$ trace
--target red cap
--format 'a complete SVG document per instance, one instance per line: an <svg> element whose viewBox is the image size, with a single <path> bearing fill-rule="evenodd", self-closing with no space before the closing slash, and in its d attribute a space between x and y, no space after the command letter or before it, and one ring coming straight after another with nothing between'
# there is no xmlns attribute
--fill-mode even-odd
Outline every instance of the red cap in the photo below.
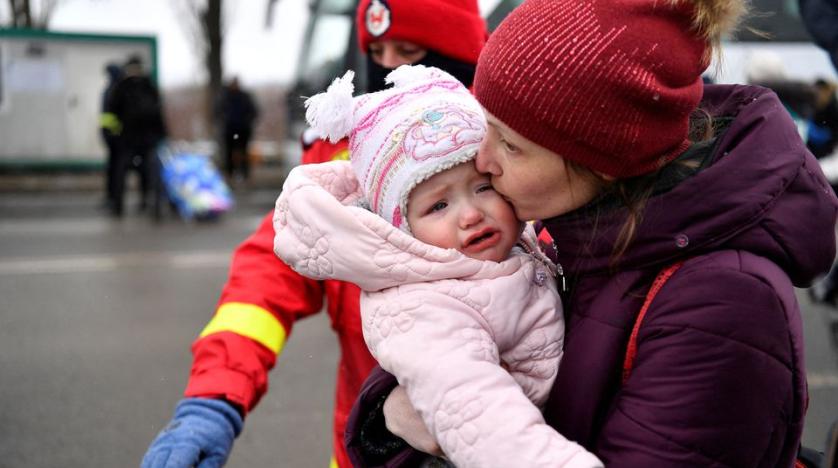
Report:
<svg viewBox="0 0 838 468"><path fill-rule="evenodd" d="M387 39L409 41L447 57L476 65L480 52L486 41L487 34L485 23L479 12L477 0L361 0L356 11L356 22L360 49L366 53L372 41Z"/></svg>
<svg viewBox="0 0 838 468"><path fill-rule="evenodd" d="M652 0L527 0L504 20L487 42L477 66L474 87L476 97L488 112L525 137L571 161L593 170L619 178L632 177L653 171L682 153L688 146L689 118L703 94L702 73L706 66L708 41L693 28L693 3Z"/></svg>

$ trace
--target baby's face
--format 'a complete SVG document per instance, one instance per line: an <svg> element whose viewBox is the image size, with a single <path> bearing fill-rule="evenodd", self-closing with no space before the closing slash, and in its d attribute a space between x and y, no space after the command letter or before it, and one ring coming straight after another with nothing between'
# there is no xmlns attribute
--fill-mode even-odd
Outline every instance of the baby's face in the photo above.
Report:
<svg viewBox="0 0 838 468"><path fill-rule="evenodd" d="M472 160L439 173L416 186L409 195L407 207L407 220L414 236L425 243L444 248L453 248L472 258L499 262L505 260L521 234L523 225L516 217L512 208L492 187L489 177L478 172Z"/></svg>

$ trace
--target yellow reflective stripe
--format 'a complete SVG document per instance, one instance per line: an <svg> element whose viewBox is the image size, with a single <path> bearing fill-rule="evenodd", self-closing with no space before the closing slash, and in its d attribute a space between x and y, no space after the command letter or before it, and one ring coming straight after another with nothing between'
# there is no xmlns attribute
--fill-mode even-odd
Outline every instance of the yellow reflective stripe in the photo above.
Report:
<svg viewBox="0 0 838 468"><path fill-rule="evenodd" d="M339 467L334 456L332 456L330 462L329 468L339 468Z"/></svg>
<svg viewBox="0 0 838 468"><path fill-rule="evenodd" d="M252 304L231 302L223 304L217 311L215 315L201 333L200 338L211 334L226 331L230 331L257 341L278 355L284 344L286 337L286 332L280 322L267 310Z"/></svg>
<svg viewBox="0 0 838 468"><path fill-rule="evenodd" d="M115 134L121 133L121 123L115 114L111 113L102 113L99 120L100 122L100 127L110 131Z"/></svg>
<svg viewBox="0 0 838 468"><path fill-rule="evenodd" d="M333 161L342 160L349 160L349 153L348 149L344 149L334 154L332 158Z"/></svg>

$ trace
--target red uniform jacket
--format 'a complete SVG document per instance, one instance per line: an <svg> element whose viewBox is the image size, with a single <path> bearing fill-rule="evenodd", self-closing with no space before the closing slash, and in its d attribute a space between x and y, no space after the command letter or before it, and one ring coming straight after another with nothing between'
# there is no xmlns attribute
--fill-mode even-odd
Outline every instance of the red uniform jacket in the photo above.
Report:
<svg viewBox="0 0 838 468"><path fill-rule="evenodd" d="M363 342L359 309L359 289L356 285L335 281L317 281L302 277L278 259L273 252L272 211L263 220L258 229L235 250L227 282L223 289L215 315L192 346L194 359L185 396L223 398L241 406L248 413L268 389L268 373L273 367L296 321L322 310L325 296L332 327L338 335L341 353L338 369L333 436L335 461L339 467L351 467L344 448L343 435L347 417L362 384L375 363ZM304 152L302 164L348 158L346 139L334 145L319 139Z"/></svg>

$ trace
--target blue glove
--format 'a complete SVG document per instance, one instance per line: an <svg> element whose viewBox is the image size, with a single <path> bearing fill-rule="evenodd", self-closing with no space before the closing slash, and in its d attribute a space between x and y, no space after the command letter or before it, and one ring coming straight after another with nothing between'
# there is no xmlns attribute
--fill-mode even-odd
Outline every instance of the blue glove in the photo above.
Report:
<svg viewBox="0 0 838 468"><path fill-rule="evenodd" d="M237 409L224 400L204 398L187 398L180 401L176 407L173 419L158 435L150 446L141 463L141 468L190 468L194 466L201 468L214 468L223 466L229 455L234 439L241 431L243 424L242 418Z"/></svg>

